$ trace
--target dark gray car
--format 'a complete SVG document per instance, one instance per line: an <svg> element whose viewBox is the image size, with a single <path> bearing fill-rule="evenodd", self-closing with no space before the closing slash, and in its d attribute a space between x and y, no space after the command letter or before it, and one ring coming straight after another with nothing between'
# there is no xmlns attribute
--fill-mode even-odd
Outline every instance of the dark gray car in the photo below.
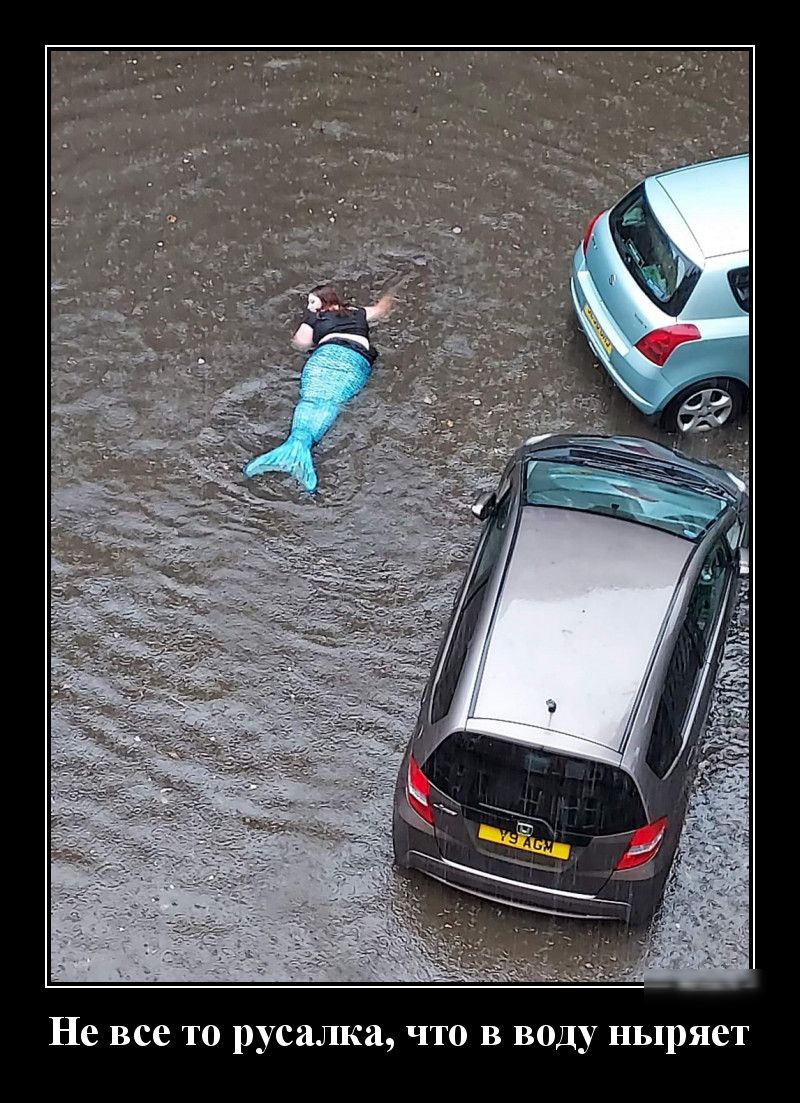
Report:
<svg viewBox="0 0 800 1103"><path fill-rule="evenodd" d="M693 765L741 575L748 571L748 500L743 482L722 469L645 440L571 435L534 438L514 453L495 491L472 506L484 527L423 697L418 722L400 767L394 802L393 840L396 863L482 897L548 913L647 922L660 901L682 828Z"/></svg>

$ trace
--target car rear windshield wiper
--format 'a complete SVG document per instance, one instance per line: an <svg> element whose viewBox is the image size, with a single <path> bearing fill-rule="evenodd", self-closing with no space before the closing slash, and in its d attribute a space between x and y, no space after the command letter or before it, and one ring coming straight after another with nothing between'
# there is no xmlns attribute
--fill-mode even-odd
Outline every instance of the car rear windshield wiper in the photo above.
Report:
<svg viewBox="0 0 800 1103"><path fill-rule="evenodd" d="M633 460L621 456L615 452L599 449L590 453L576 450L570 453L569 462L574 462L581 466L598 467L606 466L627 474L641 476L643 472L676 485L681 485L707 495L723 497L731 501L735 500L734 494L726 488L678 465L672 465L645 458Z"/></svg>

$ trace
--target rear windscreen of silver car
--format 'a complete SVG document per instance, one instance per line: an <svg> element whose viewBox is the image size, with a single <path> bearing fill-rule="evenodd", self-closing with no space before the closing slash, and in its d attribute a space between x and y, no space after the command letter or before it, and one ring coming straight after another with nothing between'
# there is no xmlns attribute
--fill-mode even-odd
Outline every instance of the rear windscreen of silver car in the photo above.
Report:
<svg viewBox="0 0 800 1103"><path fill-rule="evenodd" d="M633 779L623 770L600 762L558 754L542 748L474 733L455 733L438 746L423 766L423 771L433 785L461 806L467 818L495 822L509 816L545 824L554 837L574 835L596 837L633 831L647 822L641 798Z"/></svg>

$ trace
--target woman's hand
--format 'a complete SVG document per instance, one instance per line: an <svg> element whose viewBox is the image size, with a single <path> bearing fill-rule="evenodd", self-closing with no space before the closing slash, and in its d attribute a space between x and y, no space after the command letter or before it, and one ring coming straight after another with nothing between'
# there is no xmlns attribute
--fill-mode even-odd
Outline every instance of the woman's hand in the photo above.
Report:
<svg viewBox="0 0 800 1103"><path fill-rule="evenodd" d="M395 296L392 291L388 291L381 296L377 303L366 308L366 317L368 322L379 321L386 317L390 314L395 302Z"/></svg>

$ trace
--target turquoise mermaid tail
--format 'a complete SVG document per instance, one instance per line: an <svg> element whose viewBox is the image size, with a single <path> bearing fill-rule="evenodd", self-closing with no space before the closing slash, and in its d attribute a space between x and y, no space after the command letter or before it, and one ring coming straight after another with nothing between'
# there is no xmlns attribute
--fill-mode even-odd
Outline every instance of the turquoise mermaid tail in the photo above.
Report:
<svg viewBox="0 0 800 1103"><path fill-rule="evenodd" d="M301 379L300 400L295 408L290 435L285 442L274 449L251 460L243 469L245 477L252 477L270 471L278 471L290 474L303 485L306 490L313 492L317 485L317 478L311 455L311 448L318 443L335 422L343 405L363 388L371 373L371 364L367 357L351 347L329 343L325 343L314 351L306 362Z"/></svg>

